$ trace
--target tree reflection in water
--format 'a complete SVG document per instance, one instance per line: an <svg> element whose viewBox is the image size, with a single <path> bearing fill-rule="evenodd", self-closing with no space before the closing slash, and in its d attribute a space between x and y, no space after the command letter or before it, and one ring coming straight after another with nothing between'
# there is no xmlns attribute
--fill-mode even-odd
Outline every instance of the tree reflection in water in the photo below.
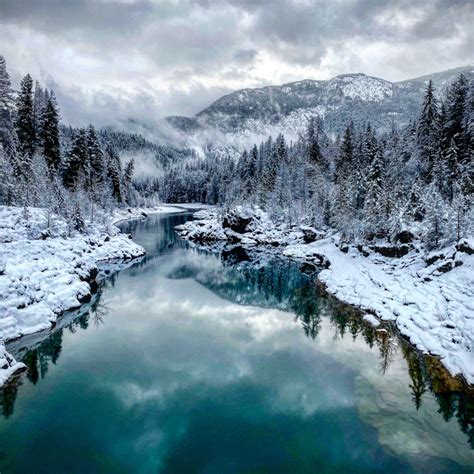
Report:
<svg viewBox="0 0 474 474"><path fill-rule="evenodd" d="M182 259L182 264L170 270L169 278L193 278L223 298L240 304L282 309L293 313L296 320L301 322L304 333L308 338L317 339L323 317L329 319L334 329L334 337L356 339L361 337L370 348L377 347L380 358L380 372L383 377L392 361L397 347L401 347L401 353L407 362L412 400L417 410L423 405L423 398L428 391L434 394L441 414L446 422L456 417L461 430L467 435L470 445L474 450L474 390L457 377L453 377L446 371L437 358L420 354L388 323L375 328L363 319L361 312L354 308L339 302L316 285L317 269L311 265L297 263L261 251L245 249L238 246L227 246L218 253L210 253L209 249L187 248L186 253L194 253L198 258ZM73 332L87 330L90 324L101 325L110 310L100 302L104 285L113 287L117 277L116 273L106 280L86 309L82 308L72 320L48 334L37 344L20 350L15 355L26 364L26 373L17 375L0 390L0 405L3 416L7 418L13 416L15 399L22 384L28 383L36 384L46 377L49 365L57 363L61 353L63 331ZM198 257L220 259L222 278L217 279L203 271ZM162 251L173 247L174 243L160 245L156 250L158 255ZM143 259L135 264L134 268L140 268L150 260ZM181 244L177 247L182 250L185 246Z"/></svg>

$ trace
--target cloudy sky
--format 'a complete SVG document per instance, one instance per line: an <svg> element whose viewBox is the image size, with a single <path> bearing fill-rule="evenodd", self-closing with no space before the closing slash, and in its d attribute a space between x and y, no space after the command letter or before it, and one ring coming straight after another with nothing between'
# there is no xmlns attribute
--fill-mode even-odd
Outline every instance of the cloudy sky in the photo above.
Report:
<svg viewBox="0 0 474 474"><path fill-rule="evenodd" d="M43 0L0 0L0 53L5 56L14 84L27 72L57 92L64 120L76 126L91 122L103 125L130 118L146 122L168 115L192 115L225 93L240 88L282 83L306 78L325 79L341 73L362 72L391 80L401 80L474 62L472 47L474 43L474 3L470 0L363 0L359 1L343 0L161 0L154 2L133 1Z"/></svg>

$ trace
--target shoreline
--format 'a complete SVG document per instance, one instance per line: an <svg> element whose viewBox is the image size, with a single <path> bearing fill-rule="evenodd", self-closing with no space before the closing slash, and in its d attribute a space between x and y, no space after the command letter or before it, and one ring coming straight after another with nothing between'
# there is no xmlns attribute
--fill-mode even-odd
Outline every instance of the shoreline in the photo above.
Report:
<svg viewBox="0 0 474 474"><path fill-rule="evenodd" d="M58 219L52 223L61 229L57 235L46 236L41 233L46 217L44 209L28 208L34 224L31 229L21 221L22 208L0 206L1 221L0 234L2 251L0 257L0 388L16 373L24 369L24 364L15 360L6 350L5 344L52 328L66 312L77 310L90 300L94 291L93 285L98 277L100 264L109 263L119 271L127 266L131 262L145 255L144 249L116 227L118 223L128 220L146 218L148 214L155 213L165 214L186 212L186 209L168 205L164 205L151 208L130 208L126 210L116 210L106 225L88 223L88 233L65 236L63 223Z"/></svg>
<svg viewBox="0 0 474 474"><path fill-rule="evenodd" d="M472 240L464 243L465 247L455 245L433 252L427 252L415 242L407 247L406 255L396 258L384 256L377 251L385 252L388 248L379 243L376 251L365 246L349 246L342 243L336 234L326 233L303 226L290 228L272 223L266 214L260 211L253 215L251 211L240 208L223 217L216 211L206 211L195 214L195 219L181 226L177 230L183 238L202 243L225 242L231 245L253 248L265 245L295 261L306 262L318 266L321 270L317 278L317 283L324 286L327 293L365 313L364 319L376 327L383 321L392 322L403 337L422 353L438 357L443 365L453 377L460 376L468 386L474 385L474 355L472 351L474 332L474 256L471 252Z"/></svg>

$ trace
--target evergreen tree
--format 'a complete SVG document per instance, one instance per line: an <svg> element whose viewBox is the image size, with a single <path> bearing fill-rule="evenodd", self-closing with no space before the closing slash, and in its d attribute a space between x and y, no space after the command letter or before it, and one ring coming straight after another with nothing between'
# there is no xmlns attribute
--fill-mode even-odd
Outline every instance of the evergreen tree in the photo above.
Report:
<svg viewBox="0 0 474 474"><path fill-rule="evenodd" d="M318 131L316 127L315 120L314 118L311 118L309 122L307 131L308 151L308 158L311 164L321 166L322 162L322 157L320 148L318 140Z"/></svg>
<svg viewBox="0 0 474 474"><path fill-rule="evenodd" d="M36 143L37 147L41 147L43 137L42 133L43 129L43 116L47 103L47 99L45 93L40 85L38 81L35 81L34 95L33 104L33 112L35 133Z"/></svg>
<svg viewBox="0 0 474 474"><path fill-rule="evenodd" d="M33 80L29 74L22 79L20 86L20 92L17 99L16 122L16 130L20 147L20 151L22 155L22 171L26 174L30 165L32 157L35 151L35 128L33 108Z"/></svg>
<svg viewBox="0 0 474 474"><path fill-rule="evenodd" d="M108 163L108 167L107 171L111 186L112 190L112 194L117 203L119 204L123 203L123 194L121 178L121 165L120 158L116 151L109 145L106 151Z"/></svg>
<svg viewBox="0 0 474 474"><path fill-rule="evenodd" d="M0 55L0 148L3 149L5 159L8 160L11 167L16 174L20 172L19 167L18 152L18 142L12 119L12 94L10 78L6 67L6 63L4 57Z"/></svg>
<svg viewBox="0 0 474 474"><path fill-rule="evenodd" d="M49 168L52 173L56 172L59 168L61 157L59 130L59 116L53 95L48 100L44 109L41 126L42 126L41 133L43 152Z"/></svg>
<svg viewBox="0 0 474 474"><path fill-rule="evenodd" d="M125 167L123 178L123 185L124 193L126 197L127 204L131 204L132 188L131 188L134 169L134 161L133 159L129 161Z"/></svg>
<svg viewBox="0 0 474 474"><path fill-rule="evenodd" d="M350 175L352 167L354 156L354 145L353 140L354 130L352 122L345 130L343 138L341 142L338 160L337 159L336 165L335 182L339 184Z"/></svg>
<svg viewBox="0 0 474 474"><path fill-rule="evenodd" d="M430 78L424 97L422 107L422 112L418 121L417 134L417 146L424 179L428 182L432 179L432 172L434 161L438 157L440 132L440 127L437 101L434 92L433 84Z"/></svg>
<svg viewBox="0 0 474 474"><path fill-rule="evenodd" d="M367 188L363 214L369 236L370 235L376 234L385 228L386 218L385 187L385 163L383 153L380 147L376 153L373 161L370 166L367 178Z"/></svg>
<svg viewBox="0 0 474 474"><path fill-rule="evenodd" d="M66 156L63 166L63 182L66 188L72 191L76 191L79 189L80 177L84 178L86 173L84 168L88 161L87 145L86 132L82 129L74 133L71 146Z"/></svg>
<svg viewBox="0 0 474 474"><path fill-rule="evenodd" d="M447 207L436 187L434 183L433 183L428 186L423 199L425 211L424 226L424 239L429 249L437 248L441 246L445 239L448 235L449 231L447 223Z"/></svg>
<svg viewBox="0 0 474 474"><path fill-rule="evenodd" d="M95 130L93 126L89 125L87 132L87 150L91 171L93 177L93 181L97 183L101 183L105 180L106 176L106 168L105 157L101 147L99 143L97 135Z"/></svg>

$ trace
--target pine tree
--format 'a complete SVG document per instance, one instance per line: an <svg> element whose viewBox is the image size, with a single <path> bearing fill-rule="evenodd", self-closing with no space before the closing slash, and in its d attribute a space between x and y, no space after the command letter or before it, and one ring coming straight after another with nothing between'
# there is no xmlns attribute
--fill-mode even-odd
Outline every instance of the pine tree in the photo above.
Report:
<svg viewBox="0 0 474 474"><path fill-rule="evenodd" d="M126 198L127 203L130 205L131 203L132 189L131 187L134 169L134 161L132 158L127 164L125 167L123 178L123 187ZM217 185L217 189L218 191L218 187Z"/></svg>
<svg viewBox="0 0 474 474"><path fill-rule="evenodd" d="M353 137L354 133L353 124L351 123L345 130L343 138L341 142L338 160L337 160L336 164L335 181L338 185L346 178L348 177L351 171L354 157L354 148Z"/></svg>
<svg viewBox="0 0 474 474"><path fill-rule="evenodd" d="M9 75L6 66L6 62L4 57L0 54L0 109L6 109L10 110L12 105L12 98L11 83Z"/></svg>
<svg viewBox="0 0 474 474"><path fill-rule="evenodd" d="M386 220L385 183L385 164L383 152L380 147L376 153L374 160L371 164L367 178L367 188L363 214L369 236L370 235L376 234L385 228Z"/></svg>
<svg viewBox="0 0 474 474"><path fill-rule="evenodd" d="M438 106L434 91L433 84L430 78L423 101L422 112L418 121L417 134L417 146L424 179L428 182L432 180L432 170L435 159L439 156L438 152L440 141L440 120L438 112Z"/></svg>
<svg viewBox="0 0 474 474"><path fill-rule="evenodd" d="M71 191L77 191L79 188L80 177L84 178L86 173L85 174L84 167L88 162L87 141L85 132L82 128L74 134L71 146L65 158L65 162L63 164L63 182L66 188L67 188Z"/></svg>
<svg viewBox="0 0 474 474"><path fill-rule="evenodd" d="M113 148L109 145L106 151L107 155L108 165L107 173L110 181L112 190L112 194L117 203L119 204L123 203L123 194L121 178L121 164L119 156Z"/></svg>
<svg viewBox="0 0 474 474"><path fill-rule="evenodd" d="M87 147L89 160L90 164L91 172L93 176L93 181L100 183L104 181L106 176L106 166L104 154L100 145L98 139L94 126L90 125L87 130Z"/></svg>
<svg viewBox="0 0 474 474"><path fill-rule="evenodd" d="M462 172L459 160L459 150L454 137L451 140L450 145L446 153L445 160L445 168L446 172L445 177L445 182L444 184L446 192L447 197L450 202L452 201L454 193L454 188L457 186L461 186Z"/></svg>
<svg viewBox="0 0 474 474"><path fill-rule="evenodd" d="M309 122L307 131L308 151L308 158L311 164L321 166L322 162L322 157L320 148L318 140L318 132L317 127L315 123L315 119L312 117Z"/></svg>
<svg viewBox="0 0 474 474"><path fill-rule="evenodd" d="M35 82L33 105L33 110L35 133L36 143L37 147L41 147L43 143L42 144L43 137L42 133L43 129L43 116L47 104L47 100L44 92L38 81Z"/></svg>
<svg viewBox="0 0 474 474"><path fill-rule="evenodd" d="M32 157L35 151L35 128L33 108L33 80L29 74L22 79L20 86L20 91L17 102L16 130L20 147L20 151L22 155L22 163L23 173L27 174L31 161Z"/></svg>
<svg viewBox="0 0 474 474"><path fill-rule="evenodd" d="M54 173L58 171L61 159L59 131L59 115L55 103L54 96L50 96L45 106L42 118L42 125L41 133L43 153L51 173Z"/></svg>
<svg viewBox="0 0 474 474"><path fill-rule="evenodd" d="M425 211L423 237L429 249L437 248L440 247L444 240L448 235L449 231L447 224L447 207L436 187L434 183L431 183L428 187L424 195L423 200Z"/></svg>
<svg viewBox="0 0 474 474"><path fill-rule="evenodd" d="M275 145L276 151L276 156L279 164L288 162L288 150L285 139L282 133L278 135Z"/></svg>
<svg viewBox="0 0 474 474"><path fill-rule="evenodd" d="M2 148L6 158L9 162L15 174L20 174L18 154L18 141L14 127L12 117L13 102L10 78L6 67L6 63L4 57L0 55L0 148Z"/></svg>
<svg viewBox="0 0 474 474"><path fill-rule="evenodd" d="M454 138L457 140L461 140L464 135L465 122L468 88L468 82L465 76L462 73L454 82L451 86L448 92L447 105L447 125L446 123L449 141ZM457 143L458 147L461 143Z"/></svg>

